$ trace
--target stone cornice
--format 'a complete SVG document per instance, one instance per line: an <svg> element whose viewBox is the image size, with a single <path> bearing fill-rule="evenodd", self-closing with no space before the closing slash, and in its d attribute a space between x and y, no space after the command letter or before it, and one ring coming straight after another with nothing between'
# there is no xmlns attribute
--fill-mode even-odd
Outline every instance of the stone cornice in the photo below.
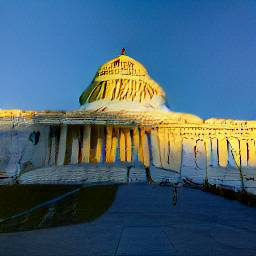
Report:
<svg viewBox="0 0 256 256"><path fill-rule="evenodd" d="M109 125L133 127L154 128L169 128L175 133L185 137L189 136L201 138L208 137L231 137L229 136L255 138L256 136L256 121L247 121L223 119L214 119L202 120L194 115L171 112L163 112L159 111L153 112L108 112L86 111L34 111L12 110L0 110L0 124L24 125L27 124L58 125L62 124L75 125L93 124L98 125Z"/></svg>

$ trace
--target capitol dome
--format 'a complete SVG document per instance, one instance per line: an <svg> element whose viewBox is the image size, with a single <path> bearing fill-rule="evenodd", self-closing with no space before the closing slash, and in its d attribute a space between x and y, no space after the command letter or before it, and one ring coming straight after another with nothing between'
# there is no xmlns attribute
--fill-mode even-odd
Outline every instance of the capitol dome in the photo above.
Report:
<svg viewBox="0 0 256 256"><path fill-rule="evenodd" d="M134 110L140 111L154 109L163 109L168 111L168 109L165 105L165 92L155 81L151 79L145 67L139 62L128 56L123 54L103 64L98 70L93 80L87 89L82 94L79 99L80 103L84 109L93 109L104 108L118 110Z"/></svg>

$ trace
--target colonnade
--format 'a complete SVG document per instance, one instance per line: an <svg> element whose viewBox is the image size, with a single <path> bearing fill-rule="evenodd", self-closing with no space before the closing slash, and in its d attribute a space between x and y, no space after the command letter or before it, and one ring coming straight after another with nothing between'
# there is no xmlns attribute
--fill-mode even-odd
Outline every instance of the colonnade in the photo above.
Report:
<svg viewBox="0 0 256 256"><path fill-rule="evenodd" d="M85 163L111 163L120 162L133 163L137 161L148 167L152 164L156 167L172 170L180 172L183 165L189 162L194 163L202 168L209 166L218 166L224 168L232 164L238 167L256 167L256 145L254 136L237 136L232 132L228 133L224 130L220 131L205 129L203 132L193 128L178 128L162 127L154 128L132 127L107 126L99 125L61 125L59 129L55 128L55 132L51 137L49 148L49 158L48 163L52 165L57 165Z"/></svg>
<svg viewBox="0 0 256 256"><path fill-rule="evenodd" d="M149 130L141 128L139 128L93 125L61 125L59 130L55 128L50 140L49 150L50 152L48 162L51 165L56 165L60 166L66 164L91 163L100 163L102 162L107 163L124 162L132 164L137 161L141 162L146 167L150 167L150 137Z"/></svg>

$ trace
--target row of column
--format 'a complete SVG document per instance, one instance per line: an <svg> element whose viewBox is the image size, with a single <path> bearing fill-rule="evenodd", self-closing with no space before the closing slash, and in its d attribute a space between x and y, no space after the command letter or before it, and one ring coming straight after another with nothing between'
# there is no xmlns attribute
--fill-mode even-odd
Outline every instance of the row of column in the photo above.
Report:
<svg viewBox="0 0 256 256"><path fill-rule="evenodd" d="M170 129L164 128L156 128L151 130L151 135L153 163L156 167L173 170L180 171L181 166L182 152L182 137L179 135L172 133Z"/></svg>
<svg viewBox="0 0 256 256"><path fill-rule="evenodd" d="M139 161L143 163L146 167L150 167L150 143L148 135L145 129L123 127L107 126L85 125L86 126L70 125L61 125L59 132L55 132L54 136L51 136L49 165L53 165L55 164L59 166L66 164L89 163L101 163L99 162L113 163L117 161L124 162L132 162Z"/></svg>
<svg viewBox="0 0 256 256"><path fill-rule="evenodd" d="M182 168L182 166L189 167L195 167L204 168L211 165L214 166L226 167L229 165L245 167L256 167L256 144L254 139L249 139L220 136L216 138L210 138L208 137L200 139L195 136L193 138L179 135L179 133L175 133L172 129L166 128L155 128L151 130L151 135L153 163L156 167L174 170L179 172Z"/></svg>
<svg viewBox="0 0 256 256"><path fill-rule="evenodd" d="M149 167L152 161L154 166L161 168L173 170L180 172L182 166L197 167L203 168L206 165L225 167L228 165L233 165L245 167L256 167L256 145L254 139L247 139L231 137L230 138L222 137L197 139L199 138L187 138L168 128L156 128L149 130L141 128L134 128L110 126L106 126L86 125L82 126L74 125L62 125L59 130L52 135L49 150L50 154L49 161L50 165L58 165L82 163L101 163L99 162L113 163L117 161L126 162L134 162L138 161Z"/></svg>

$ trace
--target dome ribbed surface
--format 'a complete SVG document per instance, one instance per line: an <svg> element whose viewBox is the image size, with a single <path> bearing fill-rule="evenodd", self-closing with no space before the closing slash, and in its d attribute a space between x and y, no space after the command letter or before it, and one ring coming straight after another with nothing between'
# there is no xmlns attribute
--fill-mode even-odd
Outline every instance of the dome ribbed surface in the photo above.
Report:
<svg viewBox="0 0 256 256"><path fill-rule="evenodd" d="M143 103L150 101L154 97L161 97L164 102L165 97L165 93L161 87L153 80L149 76L144 66L140 63L132 58L125 55L120 55L120 56L109 61L101 66L98 70L93 80L89 86L82 94L80 97L80 104L82 105L101 100L119 101L126 100Z"/></svg>

